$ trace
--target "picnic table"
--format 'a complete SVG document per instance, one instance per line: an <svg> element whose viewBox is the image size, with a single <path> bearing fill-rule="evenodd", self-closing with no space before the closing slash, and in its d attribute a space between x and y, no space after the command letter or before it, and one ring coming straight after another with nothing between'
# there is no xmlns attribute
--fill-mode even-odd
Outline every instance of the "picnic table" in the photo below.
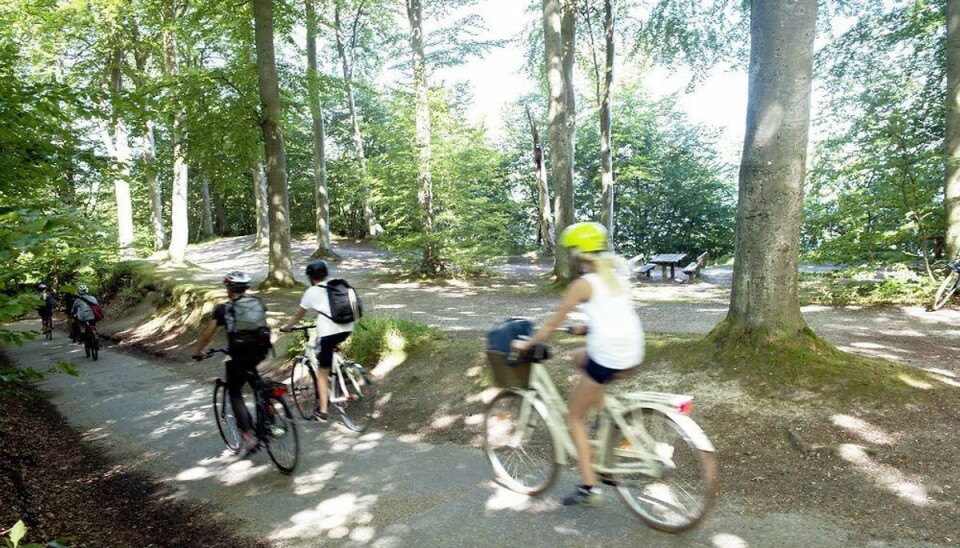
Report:
<svg viewBox="0 0 960 548"><path fill-rule="evenodd" d="M647 261L650 263L660 265L662 270L662 279L667 281L667 266L670 270L670 275L669 279L674 279L675 275L675 268L687 255L684 253L668 253L664 254L659 254L652 257Z"/></svg>

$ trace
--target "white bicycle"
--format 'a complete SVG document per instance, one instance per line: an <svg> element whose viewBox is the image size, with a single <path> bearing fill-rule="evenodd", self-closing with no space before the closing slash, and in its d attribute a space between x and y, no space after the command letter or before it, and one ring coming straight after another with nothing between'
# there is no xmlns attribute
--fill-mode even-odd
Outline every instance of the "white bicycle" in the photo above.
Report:
<svg viewBox="0 0 960 548"><path fill-rule="evenodd" d="M692 397L654 392L637 392L615 396L607 394L591 440L594 446L594 468L603 483L614 486L627 507L647 525L665 532L680 532L696 526L714 506L717 495L715 449L700 427L687 415L692 409ZM530 495L540 494L553 486L560 469L577 455L565 421L568 409L544 366L535 361L517 363L500 352L488 351L487 355L498 385L506 388L489 403L484 416L484 449L498 481L511 490Z"/></svg>

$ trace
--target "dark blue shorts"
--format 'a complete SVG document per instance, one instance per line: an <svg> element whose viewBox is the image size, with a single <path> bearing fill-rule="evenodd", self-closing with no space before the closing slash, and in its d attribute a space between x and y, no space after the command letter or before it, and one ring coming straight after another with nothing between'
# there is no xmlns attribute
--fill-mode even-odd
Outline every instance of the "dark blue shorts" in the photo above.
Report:
<svg viewBox="0 0 960 548"><path fill-rule="evenodd" d="M613 380L614 375L628 370L612 369L599 364L588 356L588 360L584 369L587 375L596 382L600 384L606 384Z"/></svg>

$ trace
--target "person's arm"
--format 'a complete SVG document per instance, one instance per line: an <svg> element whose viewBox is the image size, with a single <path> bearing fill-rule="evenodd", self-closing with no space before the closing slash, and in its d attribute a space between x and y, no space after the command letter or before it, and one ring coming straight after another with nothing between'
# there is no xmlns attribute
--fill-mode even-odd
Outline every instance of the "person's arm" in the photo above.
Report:
<svg viewBox="0 0 960 548"><path fill-rule="evenodd" d="M208 323L204 331L198 339L193 357L195 358L203 357L203 353L213 336L218 326L216 319L211 319Z"/></svg>
<svg viewBox="0 0 960 548"><path fill-rule="evenodd" d="M580 278L574 282L568 287L563 300L551 318L543 325L527 340L514 340L510 346L519 353L523 353L534 345L548 340L552 334L563 322L569 313L578 305L589 300L592 293L592 288L587 280Z"/></svg>
<svg viewBox="0 0 960 548"><path fill-rule="evenodd" d="M308 311L301 306L290 320L279 328L282 332L288 330L295 325L301 321Z"/></svg>

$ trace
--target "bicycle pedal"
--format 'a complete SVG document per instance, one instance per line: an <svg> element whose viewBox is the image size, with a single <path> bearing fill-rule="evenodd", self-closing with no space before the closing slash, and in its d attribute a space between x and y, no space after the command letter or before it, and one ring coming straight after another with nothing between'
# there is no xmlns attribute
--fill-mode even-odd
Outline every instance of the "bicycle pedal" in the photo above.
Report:
<svg viewBox="0 0 960 548"><path fill-rule="evenodd" d="M600 476L600 482L605 485L612 486L618 486L618 482L612 478L608 476Z"/></svg>

